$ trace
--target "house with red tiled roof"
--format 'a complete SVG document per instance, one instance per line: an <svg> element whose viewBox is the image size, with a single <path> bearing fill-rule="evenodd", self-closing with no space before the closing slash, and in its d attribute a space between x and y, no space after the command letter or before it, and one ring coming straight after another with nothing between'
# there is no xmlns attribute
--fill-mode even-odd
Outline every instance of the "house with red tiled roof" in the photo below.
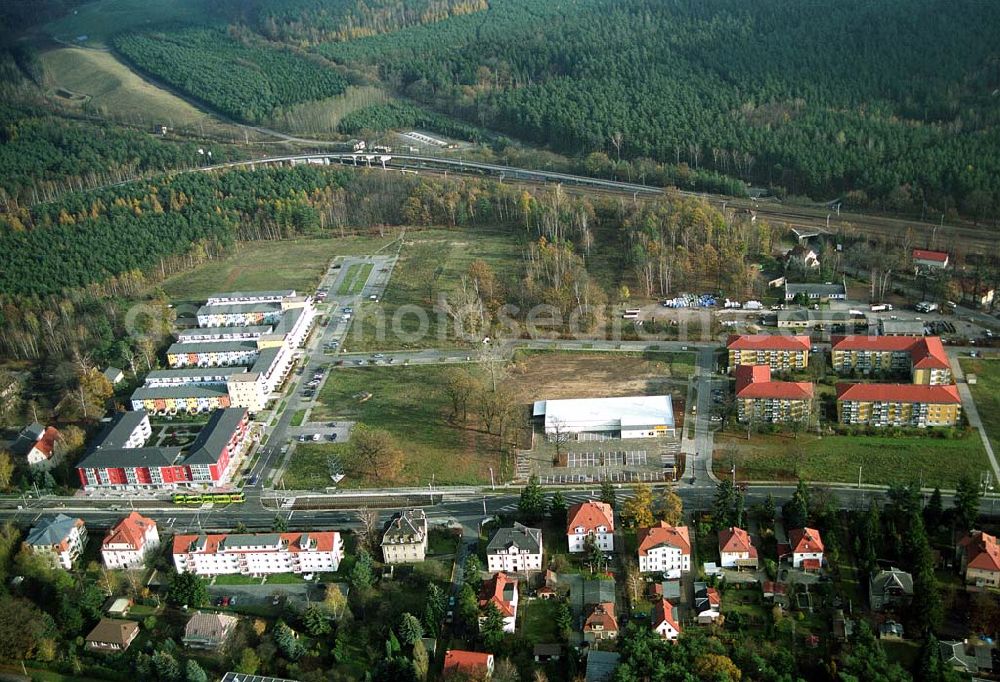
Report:
<svg viewBox="0 0 1000 682"><path fill-rule="evenodd" d="M574 553L584 552L586 539L590 536L594 538L598 548L606 552L612 552L614 548L614 513L610 505L599 501L589 500L572 506L568 511L567 518L567 535L569 552Z"/></svg>
<svg viewBox="0 0 1000 682"><path fill-rule="evenodd" d="M601 602L592 606L584 622L583 631L585 641L592 643L598 641L616 638L619 631L619 627L615 612L615 606L613 602Z"/></svg>
<svg viewBox="0 0 1000 682"><path fill-rule="evenodd" d="M467 651L463 650L446 650L443 671L443 679L462 679L475 678L481 676L487 678L491 676L494 670L494 654Z"/></svg>
<svg viewBox="0 0 1000 682"><path fill-rule="evenodd" d="M133 511L109 531L102 542L101 549L102 558L105 566L110 569L127 568L139 568L143 566L147 556L156 551L161 545L156 522Z"/></svg>
<svg viewBox="0 0 1000 682"><path fill-rule="evenodd" d="M840 374L858 373L864 375L891 374L910 374L912 384L925 385L946 385L953 382L949 359L939 336L884 336L850 335L831 337L831 360L833 369Z"/></svg>
<svg viewBox="0 0 1000 682"><path fill-rule="evenodd" d="M818 530L806 527L789 531L789 542L793 567L805 570L819 570L823 563L824 546Z"/></svg>
<svg viewBox="0 0 1000 682"><path fill-rule="evenodd" d="M920 270L938 270L947 268L949 264L949 254L946 252L924 249L913 249L912 254L912 258L915 274L919 274Z"/></svg>
<svg viewBox="0 0 1000 682"><path fill-rule="evenodd" d="M719 532L720 565L724 568L758 568L758 553L748 532L740 527L730 527Z"/></svg>
<svg viewBox="0 0 1000 682"><path fill-rule="evenodd" d="M661 638L672 641L677 639L681 631L681 627L676 617L673 604L665 599L661 599L654 607L652 613L652 628Z"/></svg>
<svg viewBox="0 0 1000 682"><path fill-rule="evenodd" d="M486 610L490 604L494 605L500 613L503 619L503 631L509 633L515 632L516 615L519 600L518 581L502 572L498 572L489 579L483 582L479 597L479 605L481 612ZM485 622L485 615L479 615L480 628Z"/></svg>
<svg viewBox="0 0 1000 682"><path fill-rule="evenodd" d="M60 436L59 430L52 426L44 427L36 422L24 428L10 447L12 453L18 456L24 457L29 467L36 469L48 469L56 463L55 454L55 445Z"/></svg>
<svg viewBox="0 0 1000 682"><path fill-rule="evenodd" d="M838 421L844 424L877 426L924 427L954 426L958 423L961 412L961 400L956 385L945 385L874 384L837 384L836 391Z"/></svg>
<svg viewBox="0 0 1000 682"><path fill-rule="evenodd" d="M688 526L673 526L661 521L658 525L647 528L640 528L637 535L639 571L643 573L653 572L666 574L672 578L679 578L681 574L689 572L691 567L691 545Z"/></svg>
<svg viewBox="0 0 1000 682"><path fill-rule="evenodd" d="M727 346L730 372L740 365L766 365L775 371L804 370L807 366L811 344L808 336L800 336L757 334L755 335L732 335L728 337Z"/></svg>
<svg viewBox="0 0 1000 682"><path fill-rule="evenodd" d="M979 530L975 530L961 538L958 544L959 555L961 562L961 569L967 584L979 586L1000 587L1000 546L996 537Z"/></svg>
<svg viewBox="0 0 1000 682"><path fill-rule="evenodd" d="M738 420L743 422L752 421L760 421L774 423L808 420L812 410L813 398L813 384L805 382L776 381L771 379L771 368L766 365L742 365L737 367L735 372L736 382L735 392Z"/></svg>
<svg viewBox="0 0 1000 682"><path fill-rule="evenodd" d="M281 533L176 535L173 541L173 559L177 572L189 572L204 576L235 574L259 576L277 573L299 573L336 572L344 555L344 547L341 535L335 531L318 531L314 532L291 532Z"/></svg>

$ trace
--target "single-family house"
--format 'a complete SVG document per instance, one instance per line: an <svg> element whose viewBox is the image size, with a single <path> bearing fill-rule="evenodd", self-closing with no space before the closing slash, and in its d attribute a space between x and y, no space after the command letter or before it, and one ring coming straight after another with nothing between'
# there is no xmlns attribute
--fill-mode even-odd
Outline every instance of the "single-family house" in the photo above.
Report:
<svg viewBox="0 0 1000 682"><path fill-rule="evenodd" d="M490 677L494 670L494 654L459 650L446 650L443 671L444 679L465 679L469 677L480 676Z"/></svg>
<svg viewBox="0 0 1000 682"><path fill-rule="evenodd" d="M425 513L422 509L404 510L395 516L390 522L383 535L381 543L384 563L389 564L414 563L425 561L428 542L427 521Z"/></svg>
<svg viewBox="0 0 1000 682"><path fill-rule="evenodd" d="M996 537L979 530L975 530L961 538L958 546L961 569L967 584L983 587L1000 587L1000 547Z"/></svg>
<svg viewBox="0 0 1000 682"><path fill-rule="evenodd" d="M617 637L619 630L618 622L615 615L615 604L611 601L594 604L587 615L583 625L584 640L591 643L608 639L613 639Z"/></svg>
<svg viewBox="0 0 1000 682"><path fill-rule="evenodd" d="M85 647L87 651L103 653L117 653L127 650L139 632L139 624L133 621L102 618L85 639Z"/></svg>
<svg viewBox="0 0 1000 682"><path fill-rule="evenodd" d="M819 530L806 527L804 528L790 530L789 537L793 567L809 571L822 568L824 548Z"/></svg>
<svg viewBox="0 0 1000 682"><path fill-rule="evenodd" d="M707 583L701 582L694 582L694 610L699 624L711 624L716 622L721 615L721 597L719 591L714 587L710 587Z"/></svg>
<svg viewBox="0 0 1000 682"><path fill-rule="evenodd" d="M793 268L797 268L801 270L811 270L820 268L820 262L815 251L807 246L798 244L787 252L785 256L786 263L786 267Z"/></svg>
<svg viewBox="0 0 1000 682"><path fill-rule="evenodd" d="M639 571L645 573L651 572L664 573L671 578L678 578L683 573L690 572L691 548L689 529L685 526L673 526L661 521L658 525L647 528L640 528L637 534Z"/></svg>
<svg viewBox="0 0 1000 682"><path fill-rule="evenodd" d="M939 644L945 664L954 669L966 673L977 673L992 672L993 668L992 659L992 650L984 644L972 645L964 641L940 641Z"/></svg>
<svg viewBox="0 0 1000 682"><path fill-rule="evenodd" d="M491 604L495 606L502 616L504 632L511 633L515 631L516 616L519 599L518 585L516 580L502 572L497 572L490 579L483 582L480 593L479 604L480 610L484 611ZM486 615L480 614L480 628L485 623Z"/></svg>
<svg viewBox="0 0 1000 682"><path fill-rule="evenodd" d="M486 546L487 570L494 572L524 573L542 570L543 546L542 533L541 529L529 528L515 522L513 528L499 528Z"/></svg>
<svg viewBox="0 0 1000 682"><path fill-rule="evenodd" d="M894 567L887 570L882 570L871 576L869 584L869 595L870 605L873 610L878 611L888 607L905 606L913 596L913 580L911 574Z"/></svg>
<svg viewBox="0 0 1000 682"><path fill-rule="evenodd" d="M730 527L719 532L720 565L724 568L758 568L758 553L748 532L742 528Z"/></svg>
<svg viewBox="0 0 1000 682"><path fill-rule="evenodd" d="M53 426L44 427L36 422L24 428L11 446L11 450L16 456L24 457L29 467L36 469L46 469L55 464L55 447L60 435L59 431Z"/></svg>
<svg viewBox="0 0 1000 682"><path fill-rule="evenodd" d="M652 628L661 638L672 641L677 639L681 631L681 627L676 617L673 604L666 599L661 599L654 607L652 614Z"/></svg>
<svg viewBox="0 0 1000 682"><path fill-rule="evenodd" d="M605 552L612 552L614 548L614 513L610 505L599 501L590 500L574 505L569 509L567 517L567 534L569 553L579 553L584 551L587 538L592 537L599 549Z"/></svg>
<svg viewBox="0 0 1000 682"><path fill-rule="evenodd" d="M197 612L188 620L182 641L185 646L198 649L219 650L224 646L232 632L238 623L238 618L223 614Z"/></svg>

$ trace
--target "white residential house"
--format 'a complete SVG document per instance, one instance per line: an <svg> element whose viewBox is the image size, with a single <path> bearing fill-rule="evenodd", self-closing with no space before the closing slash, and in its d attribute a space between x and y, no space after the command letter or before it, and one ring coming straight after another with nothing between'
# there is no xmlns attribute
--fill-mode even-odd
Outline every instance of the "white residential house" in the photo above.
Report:
<svg viewBox="0 0 1000 682"><path fill-rule="evenodd" d="M614 548L614 514L610 505L599 501L590 500L573 506L568 510L567 535L569 552L574 553L584 552L587 537L594 537L598 548L606 552L612 552Z"/></svg>
<svg viewBox="0 0 1000 682"><path fill-rule="evenodd" d="M653 629L661 638L672 641L678 638L682 629L676 618L673 605L666 599L662 599L654 606L652 617L652 625Z"/></svg>
<svg viewBox="0 0 1000 682"><path fill-rule="evenodd" d="M71 518L64 513L44 518L30 530L25 543L32 553L44 555L50 559L55 567L69 570L85 548L87 541L87 532L84 520L77 518Z"/></svg>
<svg viewBox="0 0 1000 682"><path fill-rule="evenodd" d="M129 568L139 568L144 565L147 557L159 548L160 542L156 522L133 511L108 532L102 543L101 552L105 567L110 569Z"/></svg>
<svg viewBox="0 0 1000 682"><path fill-rule="evenodd" d="M421 562L425 560L428 543L426 515L422 509L405 510L399 514L391 521L382 538L381 545L384 563L389 564L412 563Z"/></svg>
<svg viewBox="0 0 1000 682"><path fill-rule="evenodd" d="M719 532L720 565L724 568L758 568L758 553L747 530L736 527L730 527Z"/></svg>
<svg viewBox="0 0 1000 682"><path fill-rule="evenodd" d="M491 572L525 573L542 570L543 548L542 533L540 529L528 528L516 522L512 528L499 528L487 546L487 569Z"/></svg>
<svg viewBox="0 0 1000 682"><path fill-rule="evenodd" d="M792 561L793 567L808 570L817 570L822 567L824 548L819 531L811 528L802 528L789 531L789 538L792 554Z"/></svg>
<svg viewBox="0 0 1000 682"><path fill-rule="evenodd" d="M675 527L661 521L659 525L648 528L640 528L638 534L638 552L639 570L643 573L664 573L669 578L677 578L691 570L691 548L689 530L686 526Z"/></svg>

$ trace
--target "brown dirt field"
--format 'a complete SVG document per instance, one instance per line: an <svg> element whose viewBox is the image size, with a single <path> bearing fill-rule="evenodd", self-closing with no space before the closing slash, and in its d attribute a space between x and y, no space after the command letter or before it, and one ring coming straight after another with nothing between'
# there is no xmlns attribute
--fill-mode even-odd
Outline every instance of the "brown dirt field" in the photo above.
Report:
<svg viewBox="0 0 1000 682"><path fill-rule="evenodd" d="M634 357L594 353L560 353L530 355L520 359L511 370L510 379L520 402L529 403L541 399L591 398L672 393L679 391L683 380L680 375L672 382L665 363Z"/></svg>

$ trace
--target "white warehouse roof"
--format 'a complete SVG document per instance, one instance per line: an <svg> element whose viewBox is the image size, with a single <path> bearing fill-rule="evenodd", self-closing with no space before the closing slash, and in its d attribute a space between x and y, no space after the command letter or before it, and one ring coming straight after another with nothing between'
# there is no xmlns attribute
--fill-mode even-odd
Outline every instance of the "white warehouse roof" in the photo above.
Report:
<svg viewBox="0 0 1000 682"><path fill-rule="evenodd" d="M618 431L624 428L664 426L673 429L674 419L670 395L586 399L539 400L534 403L533 415L537 417L545 416L545 433L555 432L554 423L561 422L563 429L568 432L593 432Z"/></svg>

